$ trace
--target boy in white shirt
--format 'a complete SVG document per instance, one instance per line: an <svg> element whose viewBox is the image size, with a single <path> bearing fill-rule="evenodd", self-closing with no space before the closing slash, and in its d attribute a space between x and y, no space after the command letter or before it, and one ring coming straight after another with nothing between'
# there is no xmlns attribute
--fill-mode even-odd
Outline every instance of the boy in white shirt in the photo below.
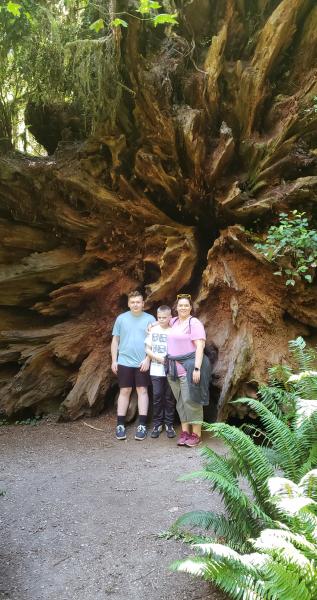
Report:
<svg viewBox="0 0 317 600"><path fill-rule="evenodd" d="M151 433L151 438L158 438L163 428L164 422L167 434L167 437L171 438L175 437L176 433L173 426L175 413L175 399L173 395L166 376L164 366L164 360L167 353L167 337L170 330L169 323L171 316L171 311L170 307L163 305L158 308L157 313L157 318L158 324L152 327L145 341L147 354L151 360L150 372L153 388L153 429Z"/></svg>

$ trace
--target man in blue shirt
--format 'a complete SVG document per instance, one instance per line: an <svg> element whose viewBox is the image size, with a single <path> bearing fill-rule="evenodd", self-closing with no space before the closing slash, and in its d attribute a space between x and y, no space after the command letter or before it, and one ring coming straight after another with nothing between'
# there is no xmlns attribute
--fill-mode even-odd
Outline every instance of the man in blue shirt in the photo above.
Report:
<svg viewBox="0 0 317 600"><path fill-rule="evenodd" d="M148 409L148 386L150 382L149 372L150 360L146 355L145 348L145 339L147 335L148 324L155 322L155 317L143 311L144 303L142 294L137 290L128 294L128 305L130 310L118 316L115 322L112 332L113 336L111 346L112 370L118 377L120 391L118 401L116 436L118 440L126 440L125 418L127 411L132 387L136 388L138 399L139 421L135 436L135 440L144 440L147 435L146 424Z"/></svg>

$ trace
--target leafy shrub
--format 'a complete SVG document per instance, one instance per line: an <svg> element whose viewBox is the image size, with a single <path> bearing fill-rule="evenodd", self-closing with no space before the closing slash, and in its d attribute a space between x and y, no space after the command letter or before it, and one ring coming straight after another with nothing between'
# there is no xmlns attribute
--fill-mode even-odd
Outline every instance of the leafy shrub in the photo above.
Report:
<svg viewBox="0 0 317 600"><path fill-rule="evenodd" d="M269 228L266 239L263 243L256 243L255 248L270 262L274 262L279 266L279 270L274 273L274 275L287 276L286 285L294 286L296 282L301 279L310 283L312 282L315 268L317 265L317 231L313 229L309 229L309 223L304 212L299 212L295 210L288 215L285 213L279 213L280 220L278 225L273 225Z"/></svg>

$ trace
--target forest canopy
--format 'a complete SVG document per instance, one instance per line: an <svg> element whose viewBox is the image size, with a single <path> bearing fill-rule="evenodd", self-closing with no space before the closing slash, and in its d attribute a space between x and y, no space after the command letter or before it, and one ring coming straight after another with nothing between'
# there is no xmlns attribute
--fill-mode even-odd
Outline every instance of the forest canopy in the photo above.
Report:
<svg viewBox="0 0 317 600"><path fill-rule="evenodd" d="M32 107L54 105L80 117L77 127L82 137L87 135L103 120L109 120L114 124L123 84L119 73L118 62L120 58L116 28L127 27L129 23L121 17L130 18L149 23L155 27L166 24L177 24L176 13L162 13L161 4L152 0L139 0L124 10L119 8L119 3L106 0L55 0L38 2L34 0L0 0L0 18L1 22L0 37L1 46L0 55L1 62L0 71L0 129L2 140L22 148L21 140L25 150L32 150L27 122L28 110L32 112Z"/></svg>

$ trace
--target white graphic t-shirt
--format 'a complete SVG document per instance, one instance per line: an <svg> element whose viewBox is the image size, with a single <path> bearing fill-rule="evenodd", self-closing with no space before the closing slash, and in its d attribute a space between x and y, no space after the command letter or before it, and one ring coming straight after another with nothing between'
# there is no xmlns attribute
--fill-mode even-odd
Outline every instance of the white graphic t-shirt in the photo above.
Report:
<svg viewBox="0 0 317 600"><path fill-rule="evenodd" d="M167 328L163 328L159 325L155 325L151 330L145 341L146 346L149 346L154 354L163 357L165 357L167 353L167 338L168 334L171 330L170 326ZM152 359L150 369L150 376L166 376L165 373L164 365Z"/></svg>

